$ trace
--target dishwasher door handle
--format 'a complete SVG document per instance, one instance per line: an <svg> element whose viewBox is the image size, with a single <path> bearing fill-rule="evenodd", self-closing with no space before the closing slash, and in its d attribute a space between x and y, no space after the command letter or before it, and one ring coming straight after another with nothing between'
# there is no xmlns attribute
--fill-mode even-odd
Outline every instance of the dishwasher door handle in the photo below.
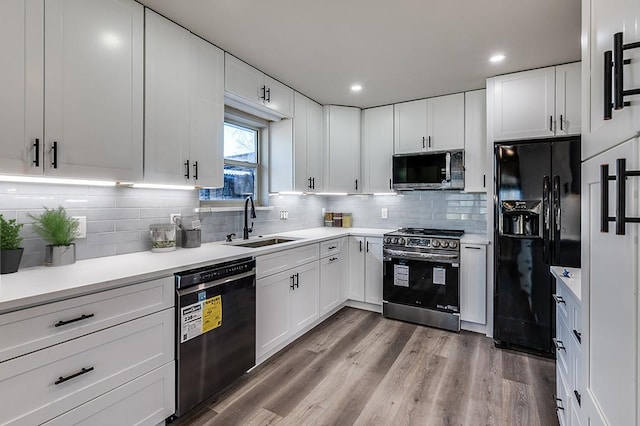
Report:
<svg viewBox="0 0 640 426"><path fill-rule="evenodd" d="M249 277L255 276L255 269L239 274L226 277L221 279L208 282L204 282L200 284L177 290L178 295L182 296L194 293L216 286L226 284L230 282Z"/></svg>

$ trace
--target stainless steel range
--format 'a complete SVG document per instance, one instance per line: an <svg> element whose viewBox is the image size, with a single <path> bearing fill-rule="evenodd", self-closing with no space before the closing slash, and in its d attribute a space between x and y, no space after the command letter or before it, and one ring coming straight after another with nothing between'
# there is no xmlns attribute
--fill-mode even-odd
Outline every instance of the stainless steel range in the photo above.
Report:
<svg viewBox="0 0 640 426"><path fill-rule="evenodd" d="M442 230L415 228L404 228L384 235L383 245L384 267L383 292L383 316L390 318L456 331L460 331L459 296L459 279L460 239L465 232L456 230Z"/></svg>

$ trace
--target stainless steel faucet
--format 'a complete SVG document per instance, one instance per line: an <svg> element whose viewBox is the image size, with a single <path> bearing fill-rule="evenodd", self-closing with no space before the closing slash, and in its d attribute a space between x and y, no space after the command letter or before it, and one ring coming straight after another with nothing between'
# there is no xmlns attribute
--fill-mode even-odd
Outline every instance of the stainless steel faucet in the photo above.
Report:
<svg viewBox="0 0 640 426"><path fill-rule="evenodd" d="M248 226L248 203L251 202L251 207L250 216L252 219L256 218L255 208L252 196L248 196L245 201L244 210L244 218L243 239L245 240L249 239L249 233L252 232L253 222L251 223L251 227Z"/></svg>

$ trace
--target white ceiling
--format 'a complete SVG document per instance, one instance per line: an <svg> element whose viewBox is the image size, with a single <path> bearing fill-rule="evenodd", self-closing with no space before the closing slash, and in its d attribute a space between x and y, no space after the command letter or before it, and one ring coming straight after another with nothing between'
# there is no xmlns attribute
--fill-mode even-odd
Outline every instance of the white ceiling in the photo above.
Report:
<svg viewBox="0 0 640 426"><path fill-rule="evenodd" d="M262 0L140 0L146 5L227 51L320 103L368 107L485 87L485 78L500 74L580 60L580 0ZM508 56L501 64L488 63L489 56L500 52ZM360 93L351 93L349 87L358 82L364 87Z"/></svg>

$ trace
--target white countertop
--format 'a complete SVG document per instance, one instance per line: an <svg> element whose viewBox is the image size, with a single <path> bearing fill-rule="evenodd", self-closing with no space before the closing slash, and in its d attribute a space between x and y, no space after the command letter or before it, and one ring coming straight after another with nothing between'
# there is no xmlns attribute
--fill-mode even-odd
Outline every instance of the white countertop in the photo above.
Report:
<svg viewBox="0 0 640 426"><path fill-rule="evenodd" d="M574 295L578 301L581 301L581 268L576 268L557 266L551 266L551 272L556 278L564 283ZM574 277L564 277L563 272L566 268Z"/></svg>
<svg viewBox="0 0 640 426"><path fill-rule="evenodd" d="M279 233L270 236L296 237L296 241L258 248L245 248L232 245L243 241L235 239L233 243L216 242L204 244L198 248L183 249L179 248L175 251L162 253L144 252L82 260L70 265L55 267L42 266L22 269L13 274L0 275L0 313L7 312L54 301L144 281L170 276L179 271L245 257L256 256L337 237L353 235L381 236L390 229L318 227L309 229ZM270 237L266 235L262 237L252 237L250 241Z"/></svg>

